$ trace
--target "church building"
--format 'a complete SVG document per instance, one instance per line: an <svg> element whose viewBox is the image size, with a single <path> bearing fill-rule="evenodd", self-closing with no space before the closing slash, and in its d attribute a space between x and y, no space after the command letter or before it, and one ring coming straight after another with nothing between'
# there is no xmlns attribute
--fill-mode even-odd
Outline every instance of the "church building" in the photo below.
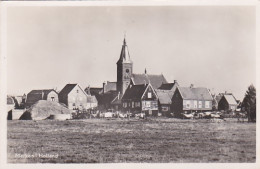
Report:
<svg viewBox="0 0 260 169"><path fill-rule="evenodd" d="M126 90L130 84L134 86L135 85L143 85L150 84L153 89L158 89L162 84L166 84L168 83L163 74L156 75L152 74L148 74L146 70L141 74L135 74L133 70L133 62L130 57L130 55L126 41L126 39L124 38L119 59L116 64L117 64L117 81L104 84L103 85L103 89L100 89L98 93L99 94L95 93L95 95L100 95L97 98L99 103L104 103L103 98L106 98L106 102L108 101L105 106L101 105L99 105L107 108L105 109L112 108L118 111L121 107L122 109L122 104L121 99L125 93ZM110 90L112 91L108 90L107 84L111 86L112 83L116 85L116 89L115 87L108 87L112 89ZM90 91L92 90L91 88Z"/></svg>

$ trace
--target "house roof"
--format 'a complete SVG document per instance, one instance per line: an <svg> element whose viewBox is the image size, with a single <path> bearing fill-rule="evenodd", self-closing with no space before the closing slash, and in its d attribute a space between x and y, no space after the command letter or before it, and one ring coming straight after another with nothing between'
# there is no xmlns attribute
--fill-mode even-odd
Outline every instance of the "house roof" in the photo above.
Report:
<svg viewBox="0 0 260 169"><path fill-rule="evenodd" d="M27 105L29 103L34 103L40 100L47 100L47 97L49 93L53 91L53 92L58 93L53 89L43 89L39 90L33 90L27 94L27 98L26 101Z"/></svg>
<svg viewBox="0 0 260 169"><path fill-rule="evenodd" d="M117 96L117 92L115 91L109 91L109 92L102 94L104 93L100 94L98 94L97 93L96 98L98 102L98 104L102 105L105 104L110 104L115 97Z"/></svg>
<svg viewBox="0 0 260 169"><path fill-rule="evenodd" d="M238 105L237 104L237 102L234 96L229 94L227 95L222 96L227 100L228 104Z"/></svg>
<svg viewBox="0 0 260 169"><path fill-rule="evenodd" d="M210 93L207 88L200 87L198 88L182 87L178 87L179 90L183 99L200 100L213 100L213 99Z"/></svg>
<svg viewBox="0 0 260 169"><path fill-rule="evenodd" d="M161 84L161 86L157 89L166 90L170 90L175 91L177 87L178 86L179 86L177 82L173 83L167 83Z"/></svg>
<svg viewBox="0 0 260 169"><path fill-rule="evenodd" d="M67 84L59 93L59 97L64 98L62 97L67 97L67 96L73 89L77 84Z"/></svg>
<svg viewBox="0 0 260 169"><path fill-rule="evenodd" d="M171 100L174 93L173 91L169 90L161 90L157 89L155 90L158 96L158 97L160 104L171 104L172 102L172 100Z"/></svg>
<svg viewBox="0 0 260 169"><path fill-rule="evenodd" d="M126 90L122 98L123 99L141 99L142 96L146 89L148 85L149 84L144 85L146 84L141 84L139 85L129 85L129 86Z"/></svg>
<svg viewBox="0 0 260 169"><path fill-rule="evenodd" d="M107 82L104 86L104 92L112 91L116 91L117 89L117 82L111 82L107 81Z"/></svg>
<svg viewBox="0 0 260 169"><path fill-rule="evenodd" d="M111 102L111 104L116 105L121 104L122 98L123 95L121 94L117 95Z"/></svg>
<svg viewBox="0 0 260 169"><path fill-rule="evenodd" d="M160 75L144 74L132 74L132 80L134 84L135 85L146 84L144 83L148 84L150 81L150 83L154 89L158 89L163 83L167 83L167 81L163 75L162 74Z"/></svg>

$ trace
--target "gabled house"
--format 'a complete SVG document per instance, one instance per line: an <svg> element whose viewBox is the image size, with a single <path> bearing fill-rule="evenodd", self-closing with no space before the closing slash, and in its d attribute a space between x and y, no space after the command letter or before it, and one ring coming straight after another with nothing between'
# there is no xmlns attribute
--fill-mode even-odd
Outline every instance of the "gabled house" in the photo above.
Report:
<svg viewBox="0 0 260 169"><path fill-rule="evenodd" d="M87 103L87 95L84 90L79 86L81 85L75 84L67 84L59 93L58 95L60 103L62 103L68 106L69 109L74 110L81 110L86 109L88 108Z"/></svg>
<svg viewBox="0 0 260 169"><path fill-rule="evenodd" d="M26 108L27 108L31 106L40 100L44 100L56 102L59 102L58 95L58 93L53 89L43 89L41 90L33 90L27 94L26 103L25 102Z"/></svg>
<svg viewBox="0 0 260 169"><path fill-rule="evenodd" d="M235 111L237 109L238 105L236 98L232 95L234 94L228 93L225 94L224 93L220 100L218 104L218 110L219 110L230 111L228 110Z"/></svg>
<svg viewBox="0 0 260 169"><path fill-rule="evenodd" d="M168 115L169 112L170 114L170 107L172 103L172 100L171 99L174 93L173 91L169 90L165 90L155 89L156 93L158 97L158 100L159 112L161 112L163 116Z"/></svg>
<svg viewBox="0 0 260 169"><path fill-rule="evenodd" d="M177 88L173 95L172 100L171 110L177 118L178 117L179 117L181 113L185 113L198 112L208 111L212 110L212 103L213 99L208 89L203 87L194 88L192 84L191 87L177 87Z"/></svg>
<svg viewBox="0 0 260 169"><path fill-rule="evenodd" d="M122 107L123 111L127 112L136 113L140 113L142 112L146 114L147 115L155 115L155 117L158 113L158 97L155 91L150 83L148 84L132 85L130 84L126 90L122 98Z"/></svg>

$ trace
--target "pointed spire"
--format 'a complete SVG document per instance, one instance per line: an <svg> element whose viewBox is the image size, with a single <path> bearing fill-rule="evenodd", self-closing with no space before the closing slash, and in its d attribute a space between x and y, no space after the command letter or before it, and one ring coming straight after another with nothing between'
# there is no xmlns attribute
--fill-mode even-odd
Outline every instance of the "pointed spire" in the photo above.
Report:
<svg viewBox="0 0 260 169"><path fill-rule="evenodd" d="M120 57L117 63L117 64L120 63L132 63L131 58L130 60L130 55L128 50L128 46L126 44L126 37L125 39L126 35L124 35L124 38L121 52Z"/></svg>

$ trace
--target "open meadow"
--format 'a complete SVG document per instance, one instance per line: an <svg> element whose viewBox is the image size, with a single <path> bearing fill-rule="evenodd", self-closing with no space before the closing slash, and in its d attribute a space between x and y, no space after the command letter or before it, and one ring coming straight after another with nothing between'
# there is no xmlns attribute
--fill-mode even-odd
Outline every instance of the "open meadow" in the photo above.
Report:
<svg viewBox="0 0 260 169"><path fill-rule="evenodd" d="M238 122L235 119L222 122L213 122L207 119L193 120L186 120L170 118L152 118L147 120L133 119L95 119L77 120L57 121L53 120L33 121L32 120L24 121L18 120L8 121L8 162L11 163L126 163L131 163L135 162L140 163L167 163L171 162L175 163L186 162L211 162L215 163L226 162L255 162L256 154L256 123Z"/></svg>

